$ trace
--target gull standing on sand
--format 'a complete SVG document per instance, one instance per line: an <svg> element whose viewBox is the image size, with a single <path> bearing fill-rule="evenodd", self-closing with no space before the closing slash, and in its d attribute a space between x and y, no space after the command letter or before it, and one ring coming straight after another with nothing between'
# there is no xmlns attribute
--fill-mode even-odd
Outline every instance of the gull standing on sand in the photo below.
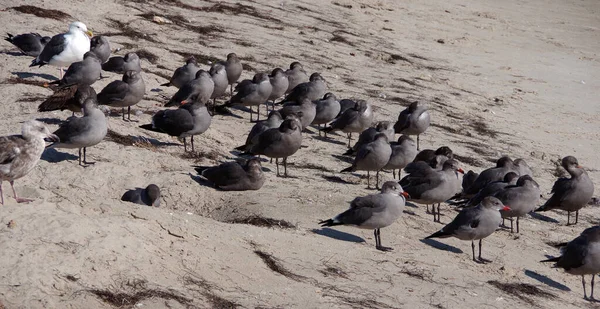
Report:
<svg viewBox="0 0 600 309"><path fill-rule="evenodd" d="M576 212L574 225L578 223L578 211L582 208L589 202L593 195L594 191L594 185L586 172L579 164L576 158L572 156L567 156L562 159L562 166L571 176L571 178L559 178L554 184L551 192L553 195L547 200L545 204L535 210L536 212L557 209L568 211L568 220L567 225L570 225L570 218L571 212Z"/></svg>
<svg viewBox="0 0 600 309"><path fill-rule="evenodd" d="M86 52L82 61L74 62L68 68L62 79L49 83L50 84L56 84L60 88L76 85L91 85L97 81L100 77L102 68L101 67L101 61L94 52Z"/></svg>
<svg viewBox="0 0 600 309"><path fill-rule="evenodd" d="M250 121L252 121L252 112L253 114L252 106L257 106L257 122L260 117L260 105L266 102L271 94L272 88L269 77L266 73L257 73L252 80L245 80L239 83L236 87L237 93L224 105L227 106L242 105L250 108Z"/></svg>
<svg viewBox="0 0 600 309"><path fill-rule="evenodd" d="M340 112L340 104L337 100L336 96L332 92L327 92L322 99L313 101L315 104L315 117L311 124L314 125L318 125L319 133L319 137L321 134L321 125L326 124L335 119Z"/></svg>
<svg viewBox="0 0 600 309"><path fill-rule="evenodd" d="M536 207L539 201L541 192L540 193L539 185L534 181L532 177L528 175L519 177L515 186L508 186L494 195L494 196L500 200L506 205L510 205L511 210L507 211L501 211L501 215L503 220L508 218L511 223L511 233L513 233L513 217L517 217L516 222L516 233L520 233L519 226L519 218L533 211Z"/></svg>
<svg viewBox="0 0 600 309"><path fill-rule="evenodd" d="M103 63L107 62L109 58L111 53L111 49L110 44L107 38L103 36L95 36L91 38L90 43L90 52L93 52L99 58L101 63Z"/></svg>
<svg viewBox="0 0 600 309"><path fill-rule="evenodd" d="M491 261L481 258L482 240L494 233L497 229L501 222L500 210L509 211L510 207L505 205L498 199L494 197L486 197L478 206L464 209L455 217L453 221L444 227L439 231L425 238L425 239L436 238L442 238L455 237L461 240L471 240L473 260L478 263L486 263ZM474 240L479 240L479 255L476 259L475 252L475 247Z"/></svg>
<svg viewBox="0 0 600 309"><path fill-rule="evenodd" d="M29 202L33 200L18 197L14 188L14 181L28 174L35 166L38 162L46 146L45 141L54 142L58 142L58 137L50 132L41 122L34 120L23 122L21 135L12 135L0 137L0 202L4 206L4 198L1 185L3 181L8 181L11 186L15 200L19 203Z"/></svg>
<svg viewBox="0 0 600 309"><path fill-rule="evenodd" d="M88 31L86 25L80 22L74 22L69 25L68 32L53 36L50 41L46 44L41 52L32 62L30 66L42 66L47 64L59 67L60 69L60 78L62 78L63 68L70 65L74 62L83 60L84 54L90 50L90 39L93 35L91 31Z"/></svg>
<svg viewBox="0 0 600 309"><path fill-rule="evenodd" d="M392 152L387 136L383 133L378 133L375 137L373 141L364 145L359 149L352 165L352 166L342 170L341 172L367 171L368 188L370 188L370 171L376 171L376 188L379 189L379 173L388 162Z"/></svg>
<svg viewBox="0 0 600 309"><path fill-rule="evenodd" d="M237 83L240 77L243 70L243 66L235 53L228 53L226 61L221 61L220 64L224 65L227 73L228 82L230 86L230 92L233 96L233 84Z"/></svg>
<svg viewBox="0 0 600 309"><path fill-rule="evenodd" d="M128 71L132 71L141 72L141 65L139 57L136 53L130 52L123 57L119 56L112 57L106 62L102 64L102 70L120 74L123 74Z"/></svg>
<svg viewBox="0 0 600 309"><path fill-rule="evenodd" d="M141 128L155 132L163 133L183 139L184 145L184 151L187 151L187 146L186 137L191 137L191 150L194 151L194 135L198 135L204 133L210 126L212 118L206 107L205 103L200 101L196 101L191 104L182 104L179 108L174 110L170 109L162 110L156 113L152 118L152 123L140 126Z"/></svg>
<svg viewBox="0 0 600 309"><path fill-rule="evenodd" d="M192 103L196 101L203 103L207 103L210 99L213 93L215 85L209 72L201 69L196 72L196 78L184 84L172 97L165 107L180 106L183 104Z"/></svg>
<svg viewBox="0 0 600 309"><path fill-rule="evenodd" d="M286 93L289 93L298 85L309 81L309 77L300 62L294 62L290 64L290 68L284 72L288 77L289 84Z"/></svg>
<svg viewBox="0 0 600 309"><path fill-rule="evenodd" d="M249 151L253 145L258 142L258 136L269 129L275 128L279 128L279 127L283 121L283 117L281 115L278 111L272 111L269 115L267 120L261 121L256 123L252 128L247 137L245 144L241 146L236 147L235 150L245 151Z"/></svg>
<svg viewBox="0 0 600 309"><path fill-rule="evenodd" d="M236 191L257 190L261 188L265 181L265 177L262 171L262 167L259 158L251 158L243 165L237 162L227 162L217 166L207 168L201 167L196 167L195 170L204 177L211 182L218 188L225 191Z"/></svg>
<svg viewBox="0 0 600 309"><path fill-rule="evenodd" d="M185 64L175 70L169 82L159 85L164 87L173 86L179 89L185 84L191 80L195 79L197 73L200 69L196 60L195 57L192 56L187 59Z"/></svg>
<svg viewBox="0 0 600 309"><path fill-rule="evenodd" d="M407 165L412 162L417 154L416 144L413 139L406 135L401 135L397 142L390 143L392 153L388 162L383 169L387 170L391 169L393 173L393 178L396 179L396 170L398 170L398 179L402 178L401 177L401 170Z"/></svg>
<svg viewBox="0 0 600 309"><path fill-rule="evenodd" d="M126 71L121 81L117 80L110 83L98 94L98 101L100 105L107 105L111 107L122 107L122 117L125 122L125 107L127 107L127 121L131 121L130 116L131 105L132 106L138 103L142 100L145 93L145 84L140 72L133 71Z"/></svg>
<svg viewBox="0 0 600 309"><path fill-rule="evenodd" d="M154 184L150 184L144 189L138 188L131 190L126 191L121 198L122 202L123 201L131 202L136 204L143 205L158 207L160 206L160 190L158 186Z"/></svg>
<svg viewBox="0 0 600 309"><path fill-rule="evenodd" d="M400 217L404 209L407 193L403 191L402 187L394 181L388 181L383 184L380 193L355 198L351 203L349 209L333 218L319 222L323 227L342 225L352 225L362 229L373 229L377 250L386 251L394 250L393 248L381 246L380 229L391 225Z"/></svg>
<svg viewBox="0 0 600 309"><path fill-rule="evenodd" d="M359 133L371 126L374 115L370 104L363 100L359 100L355 102L354 107L346 110L337 118L331 122L330 126L323 129L326 133L338 130L348 134L348 146L350 149L351 135L353 133Z"/></svg>
<svg viewBox="0 0 600 309"><path fill-rule="evenodd" d="M600 226L593 226L585 230L576 238L568 243L564 249L561 256L541 261L542 262L556 262L555 267L562 268L569 274L581 276L584 293L584 300L595 301L593 294L594 288L594 283L595 275L600 273ZM591 288L591 293L589 298L587 297L585 279L584 275L592 275Z"/></svg>
<svg viewBox="0 0 600 309"><path fill-rule="evenodd" d="M268 100L272 102L273 111L274 109L275 101L283 96L288 89L289 83L288 77L285 73L281 68L275 68L269 76L270 82L272 86L272 90ZM267 104L267 112L268 110L268 101Z"/></svg>
<svg viewBox="0 0 600 309"><path fill-rule="evenodd" d="M69 117L66 122L62 123L57 131L53 132L61 140L48 147L55 148L79 148L79 165L85 164L90 165L96 162L88 162L86 158L86 149L99 143L103 140L107 133L107 123L105 114L99 109L95 100L88 98L83 105L83 117ZM83 157L82 155L83 148Z"/></svg>
<svg viewBox="0 0 600 309"><path fill-rule="evenodd" d="M277 176L280 176L279 169L279 159L282 158L284 169L284 176L287 177L287 158L295 153L300 149L302 141L302 126L299 119L294 114L283 121L279 128L270 129L258 135L258 140L253 144L248 152L251 154L260 155L264 155L268 157L276 159Z"/></svg>
<svg viewBox="0 0 600 309"><path fill-rule="evenodd" d="M404 110L399 114L398 119L395 125L394 124L395 133L409 135L417 135L417 149L419 149L419 139L420 135L426 131L430 124L430 115L426 106L417 102L413 102Z"/></svg>
<svg viewBox="0 0 600 309"><path fill-rule="evenodd" d="M432 211L434 218L434 222L441 222L440 204L446 201L455 195L460 187L461 182L458 173L465 173L462 169L458 167L458 162L452 159L445 161L441 170L439 171L432 168L428 169L423 169L416 173L411 173L400 181L400 183L410 195L408 200L427 205L432 204ZM438 204L437 211L437 215L435 208L436 203Z"/></svg>
<svg viewBox="0 0 600 309"><path fill-rule="evenodd" d="M37 33L27 33L14 36L8 32L5 40L9 42L15 46L24 54L29 56L36 57L40 54L44 47L51 39L51 38L47 36L43 37Z"/></svg>
<svg viewBox="0 0 600 309"><path fill-rule="evenodd" d="M442 146L435 150L435 151L431 149L426 149L419 152L415 158L413 162L426 161L424 162L430 163L434 160L436 156L441 155L445 156L449 159L453 159L453 153L451 149L446 146Z"/></svg>

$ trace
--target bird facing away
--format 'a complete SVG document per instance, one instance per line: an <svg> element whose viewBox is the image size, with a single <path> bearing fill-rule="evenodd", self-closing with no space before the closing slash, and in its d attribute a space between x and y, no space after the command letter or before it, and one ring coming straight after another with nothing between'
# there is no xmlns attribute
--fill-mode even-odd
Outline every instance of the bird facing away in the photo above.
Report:
<svg viewBox="0 0 600 309"><path fill-rule="evenodd" d="M417 149L421 148L420 147L419 138L421 134L425 132L429 126L430 122L430 115L426 106L417 102L413 102L404 110L399 114L398 119L394 126L395 132L399 134L412 135L417 135Z"/></svg>
<svg viewBox="0 0 600 309"><path fill-rule="evenodd" d="M243 70L243 66L239 59L235 53L229 53L227 56L227 60L223 62L219 62L224 65L227 73L228 82L230 86L230 93L233 94L233 84L237 83L240 77Z"/></svg>
<svg viewBox="0 0 600 309"><path fill-rule="evenodd" d="M572 156L567 156L562 159L562 166L571 176L571 178L559 178L554 184L551 193L554 193L542 206L535 210L536 212L557 209L568 211L568 220L567 225L570 225L570 218L571 212L576 212L575 225L578 221L578 211L582 208L589 202L593 195L594 191L594 185L586 172L579 164L576 158Z"/></svg>
<svg viewBox="0 0 600 309"><path fill-rule="evenodd" d="M444 164L441 170L436 170L427 166L424 162L417 162L424 165L423 169L416 170L401 180L400 183L410 195L409 200L422 204L433 205L432 210L434 218L434 222L440 222L441 217L440 210L440 204L446 201L455 195L460 188L460 179L457 173L465 173L462 169L458 167L458 162L452 159L448 159ZM435 207L435 202L439 206L436 214Z"/></svg>
<svg viewBox="0 0 600 309"><path fill-rule="evenodd" d="M236 87L237 93L224 105L227 106L241 105L250 107L250 119L252 122L252 112L253 114L252 106L257 106L257 121L259 120L260 114L260 105L267 101L272 91L272 86L268 74L264 73L257 73L252 80L245 80L239 83Z"/></svg>
<svg viewBox="0 0 600 309"><path fill-rule="evenodd" d="M95 36L91 38L90 43L90 52L92 52L97 56L101 63L103 63L107 62L109 58L111 53L111 49L110 44L107 38L103 36Z"/></svg>
<svg viewBox="0 0 600 309"><path fill-rule="evenodd" d="M46 127L41 122L34 120L23 122L21 135L12 135L0 137L0 202L4 206L4 198L1 185L3 181L8 181L11 186L15 200L19 203L31 202L32 200L18 197L14 188L14 181L28 174L37 164L46 146L45 141L56 142L60 139L55 135L50 133Z"/></svg>
<svg viewBox="0 0 600 309"><path fill-rule="evenodd" d="M454 220L437 232L424 239L437 238L442 238L455 237L461 240L471 240L472 244L473 261L480 263L486 263L491 261L481 258L482 240L494 233L501 223L501 219L500 210L509 211L511 207L503 205L501 201L494 197L486 197L478 206L464 209L454 218ZM479 254L477 259L475 255L475 247L474 240L479 240Z"/></svg>
<svg viewBox="0 0 600 309"><path fill-rule="evenodd" d="M252 128L247 137L245 144L241 146L235 147L236 150L244 151L248 151L253 147L251 146L258 142L258 135L270 129L275 128L279 128L279 127L283 121L283 117L281 115L278 111L272 111L269 115L267 120L261 121L256 123Z"/></svg>
<svg viewBox="0 0 600 309"><path fill-rule="evenodd" d="M258 135L258 141L252 145L249 153L257 155L264 155L268 157L276 159L277 176L280 176L279 171L279 159L282 158L284 167L284 177L288 177L287 170L287 157L288 157L294 154L300 149L302 141L302 136L301 132L302 128L300 121L294 114L285 119L278 128L269 129Z"/></svg>
<svg viewBox="0 0 600 309"><path fill-rule="evenodd" d="M292 62L289 69L284 72L288 77L288 88L286 92L287 93L291 92L296 86L302 83L309 81L309 77L300 62Z"/></svg>
<svg viewBox="0 0 600 309"><path fill-rule="evenodd" d="M269 76L270 82L272 86L272 90L270 95L268 99L272 102L273 110L274 108L275 100L276 100L283 96L288 89L289 83L288 77L285 73L281 68L275 68ZM267 112L268 110L268 104L267 106Z"/></svg>
<svg viewBox="0 0 600 309"><path fill-rule="evenodd" d="M101 61L95 53L91 52L86 52L82 61L72 63L68 68L62 79L49 83L50 84L56 84L60 88L76 85L91 85L97 81L100 77L101 71Z"/></svg>
<svg viewBox="0 0 600 309"><path fill-rule="evenodd" d="M15 46L24 54L29 56L36 57L40 54L44 47L51 39L51 38L47 36L43 37L37 33L27 33L14 36L8 32L5 40L9 42Z"/></svg>
<svg viewBox="0 0 600 309"><path fill-rule="evenodd" d="M600 272L600 226L593 226L583 231L580 236L569 242L563 250L561 256L541 261L542 262L555 262L555 267L562 268L569 274L581 276L584 293L584 299L591 301L595 301L593 294L594 286L594 276ZM589 299L586 292L585 275L592 275L591 292Z"/></svg>
<svg viewBox="0 0 600 309"><path fill-rule="evenodd" d="M326 124L335 119L340 112L341 107L339 102L334 94L330 92L327 92L322 99L314 101L315 105L315 111L316 113L312 125L318 125L319 133L319 137L321 134L321 125Z"/></svg>
<svg viewBox="0 0 600 309"><path fill-rule="evenodd" d="M310 77L308 82L303 83L299 84L285 97L284 102L299 102L306 98L312 101L320 99L325 93L327 89L326 83L323 77L318 73L313 73Z"/></svg>
<svg viewBox="0 0 600 309"><path fill-rule="evenodd" d="M149 184L145 189L139 188L134 189L126 191L121 198L122 202L123 201L131 202L136 204L143 205L158 207L160 206L160 190L158 186L154 184Z"/></svg>
<svg viewBox="0 0 600 309"><path fill-rule="evenodd" d="M216 63L211 66L209 72L214 84L214 88L211 97L213 100L213 105L216 105L216 99L221 97L225 95L227 89L228 83L228 79L226 70L225 66L220 63Z"/></svg>
<svg viewBox="0 0 600 309"><path fill-rule="evenodd" d="M102 64L102 70L120 74L123 74L128 71L132 71L141 72L141 65L139 57L136 53L130 52L123 57L119 56L112 57L106 62Z"/></svg>
<svg viewBox="0 0 600 309"><path fill-rule="evenodd" d="M387 170L391 169L393 172L393 176L395 180L396 177L396 170L398 170L398 178L401 179L401 170L414 160L414 159L417 154L416 144L415 141L406 135L401 135L398 139L398 141L390 144L392 149L392 153L388 162L383 169Z"/></svg>
<svg viewBox="0 0 600 309"><path fill-rule="evenodd" d="M368 188L370 188L370 171L376 171L376 188L379 189L379 173L388 162L392 152L387 136L383 133L378 133L375 137L373 141L364 145L359 149L351 167L342 170L341 172L352 172L360 170L367 171Z"/></svg>
<svg viewBox="0 0 600 309"><path fill-rule="evenodd" d="M62 79L62 68L70 65L75 62L83 60L84 54L90 50L90 37L92 37L92 33L87 29L86 25L80 22L74 22L69 25L68 32L53 36L50 41L46 44L41 52L32 62L30 66L42 66L47 64L60 67L60 76Z"/></svg>
<svg viewBox="0 0 600 309"><path fill-rule="evenodd" d="M96 101L88 97L84 103L83 108L83 117L69 117L54 133L61 141L49 146L53 148L79 148L79 165L86 164L87 166L96 162L88 162L86 158L86 149L99 143L103 140L107 133L107 124L106 117L102 111L98 109ZM83 157L82 155L83 148Z"/></svg>
<svg viewBox="0 0 600 309"><path fill-rule="evenodd" d="M496 197L502 201L506 205L510 205L511 211L501 211L502 219L509 218L511 223L511 234L513 231L513 219L511 218L517 217L516 222L516 232L519 233L519 218L533 211L538 204L541 192L540 193L539 185L534 181L532 177L528 175L524 175L519 177L515 186L508 186L494 195Z"/></svg>
<svg viewBox="0 0 600 309"><path fill-rule="evenodd" d="M323 129L324 132L341 131L348 134L348 148L351 148L351 133L359 133L371 126L374 115L370 104L363 100L359 100L355 102L354 107L346 110L337 118L331 122L330 126Z"/></svg>
<svg viewBox="0 0 600 309"><path fill-rule="evenodd" d="M257 190L261 188L265 181L265 177L262 171L262 167L259 158L250 158L244 165L237 162L227 162L217 166L207 168L197 167L196 171L216 186L219 189L226 191L236 191Z"/></svg>
<svg viewBox="0 0 600 309"><path fill-rule="evenodd" d="M38 112L61 110L68 110L72 111L74 116L74 112L81 112L84 103L87 98L91 98L95 101L97 101L97 95L95 91L91 86L85 85L73 85L75 86L66 87L61 89L57 89L54 93L38 106Z"/></svg>
<svg viewBox="0 0 600 309"><path fill-rule="evenodd" d="M195 79L197 73L200 69L196 60L193 56L187 59L185 64L175 70L169 82L160 85L166 87L173 86L179 89L185 84L191 80Z"/></svg>
<svg viewBox="0 0 600 309"><path fill-rule="evenodd" d="M404 209L407 194L402 189L400 185L394 181L387 181L382 185L381 192L377 194L368 195L363 197L356 197L350 204L350 208L347 210L330 219L318 222L323 227L342 225L352 225L362 229L373 229L377 250L386 251L394 250L392 248L382 246L380 234L380 229L388 226L394 223L401 215Z"/></svg>
<svg viewBox="0 0 600 309"><path fill-rule="evenodd" d="M191 104L185 104L174 110L168 109L157 112L152 118L152 123L140 126L141 128L155 132L163 133L183 139L184 145L184 151L188 152L186 138L191 136L191 141L192 153L194 150L194 135L198 135L204 133L210 126L212 118L206 107L205 103L197 101Z"/></svg>
<svg viewBox="0 0 600 309"><path fill-rule="evenodd" d="M207 103L210 99L213 93L215 85L209 72L201 69L196 72L196 78L184 84L173 96L167 104L164 107L179 106L183 104L193 103L197 101L203 103Z"/></svg>
<svg viewBox="0 0 600 309"><path fill-rule="evenodd" d="M463 196L469 198L476 194L489 183L502 180L506 174L510 172L514 172L518 174L518 171L512 160L507 156L503 156L497 160L496 166L482 171L469 188L463 191Z"/></svg>
<svg viewBox="0 0 600 309"><path fill-rule="evenodd" d="M98 95L98 101L100 105L107 105L111 107L122 107L122 117L125 122L125 107L127 107L127 121L131 121L130 114L131 107L141 101L145 93L145 84L140 72L134 71L126 71L121 81L117 80L110 83L105 87L101 91Z"/></svg>
<svg viewBox="0 0 600 309"><path fill-rule="evenodd" d="M493 196L504 189L509 186L516 186L519 176L514 172L509 172L504 176L503 180L499 181L492 182L488 184L484 187L474 196L467 201L465 205L466 207L470 207L478 205L485 197L489 196Z"/></svg>
<svg viewBox="0 0 600 309"><path fill-rule="evenodd" d="M316 113L316 107L314 103L310 100L308 98L304 98L297 104L284 105L284 107L278 111L284 119L289 115L293 114L299 117L303 130L307 128L311 124L315 117Z"/></svg>

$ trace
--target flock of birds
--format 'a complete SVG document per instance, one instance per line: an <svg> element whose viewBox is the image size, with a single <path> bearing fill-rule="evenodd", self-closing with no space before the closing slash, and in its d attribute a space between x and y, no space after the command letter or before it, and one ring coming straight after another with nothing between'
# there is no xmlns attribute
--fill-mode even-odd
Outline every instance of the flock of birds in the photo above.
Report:
<svg viewBox="0 0 600 309"><path fill-rule="evenodd" d="M533 211L564 210L568 213L567 225L571 225L571 212L575 213L574 225L578 222L578 212L592 199L594 184L573 156L564 157L561 164L571 177L558 179L552 189L552 196L538 208L541 191L524 159L499 158L496 165L478 174L472 171L465 174L447 146L419 151L419 136L429 128L430 115L425 104L414 102L399 114L397 122L382 121L375 123L371 105L363 100L338 99L334 94L328 93L326 81L319 73L307 74L299 62L293 62L288 70L274 69L271 74L257 73L252 79L238 82L244 68L235 54L230 53L225 61L215 62L208 71L201 69L193 57L175 70L170 81L160 86L179 88L165 106L178 108L161 110L153 116L151 124L144 124L141 128L181 138L186 152L188 136L194 152L194 137L208 130L214 113L230 113L228 107L243 106L249 107L251 122L256 105L256 123L249 133L244 144L236 148L243 155L263 155L275 160L278 177L280 159L284 170L282 176L287 176L287 159L301 148L304 134L312 124L318 126L319 134L340 131L348 134L348 150L345 155L354 156L353 163L340 172L367 171L367 183L370 189L370 172L376 172L375 188L379 188L379 172L392 169L394 179L398 169L398 180L384 182L379 193L358 197L351 202L349 209L330 219L319 222L324 226L349 225L374 230L376 249L384 251L393 250L381 244L380 229L392 224L401 216L406 201L427 205L427 213L433 214L434 222L440 222L440 204L444 202L463 208L451 222L426 238L451 237L471 241L473 260L479 263L490 262L481 257L482 240L491 235L508 219L513 233L513 218L516 218L516 233L520 233L519 218ZM60 79L49 84L56 92L39 106L39 111L69 110L74 113L53 134L37 120L24 121L21 134L0 137L0 180L9 182L18 203L32 201L18 196L14 190L14 181L24 176L32 170L47 147L79 149L79 165L94 164L86 160L86 149L101 142L107 134L106 113L98 106L121 107L123 121L131 121L130 108L143 99L145 88L139 56L131 52L122 57L110 57L111 51L108 40L101 36L94 37L83 23L75 22L69 25L69 31L50 38L34 33L7 36L6 40L18 47L24 54L35 57L30 66L54 65L60 67ZM579 237L563 245L563 255L542 262L554 262L571 274L582 276L584 296L587 300L584 275L592 274L592 291L589 299L593 299L593 285L595 274L600 272L600 225L585 230ZM221 190L259 190L265 181L260 157L253 157L243 163L229 162L213 167L196 167L199 173ZM122 200L148 205L160 206L160 188L152 183L148 188L131 190L123 195ZM122 74L122 80L112 81L97 94L91 85L102 77L102 70ZM225 104L217 105L217 100L226 96L228 87L232 96ZM266 106L268 118L259 122L261 104ZM356 145L351 145L352 133L360 133ZM475 254L475 240L479 240L479 256ZM73 116L75 112L84 112L82 117ZM0 197L4 200L0 182ZM401 178L402 169L407 175Z"/></svg>

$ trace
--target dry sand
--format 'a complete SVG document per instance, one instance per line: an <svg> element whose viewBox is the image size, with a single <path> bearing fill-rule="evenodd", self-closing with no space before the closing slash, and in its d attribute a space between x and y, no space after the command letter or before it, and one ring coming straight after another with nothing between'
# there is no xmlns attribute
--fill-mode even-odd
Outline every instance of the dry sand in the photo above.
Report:
<svg viewBox="0 0 600 309"><path fill-rule="evenodd" d="M470 243L452 239L442 240L436 248L420 240L440 228L420 206L381 232L384 244L396 248L387 254L375 250L372 232L348 227L319 231L317 222L345 210L353 197L372 193L366 188L366 179L337 172L348 165L334 156L345 152L345 136L334 136L335 144L305 133L304 148L289 159L292 178L277 178L270 163L265 186L258 192L221 192L197 183L192 165L210 165L235 158L229 151L243 142L251 125L245 112L234 110L237 117L216 116L210 129L195 140L199 155L183 156L183 146L149 146L142 141L130 147L108 140L88 150L88 158L98 163L85 169L77 165L75 150L50 150L31 173L15 183L19 194L36 200L29 204L16 204L9 193L0 215L0 302L7 308L425 308L572 308L595 307L582 299L581 279L537 262L559 251L545 243L570 240L585 228L598 223L599 209L590 206L581 211L579 225L566 227L566 214L559 212L544 213L560 223L523 219L519 236L501 230L484 241L484 255L494 263L479 266L470 260ZM147 51L143 63L147 97L134 109L143 111L139 124L122 122L118 115L109 119L109 129L126 136L146 137L167 143L178 143L175 139L139 129L176 89L159 87L188 54L204 55L203 63L235 51L247 66L243 77L301 60L308 72L321 72L337 97L366 99L376 107L376 120L393 120L410 100L422 100L431 107L433 125L420 140L424 147L450 146L462 159L463 169L482 170L503 153L527 159L546 198L556 177L556 159L574 154L598 184L600 69L600 5L599 1L438 1L317 1L244 1L239 3L208 1L69 1L3 1L0 19L5 31L14 34L35 31L47 36L65 31L68 21L81 20L96 32L108 36L113 47L121 47L120 56L129 51ZM70 112L37 113L37 105L52 92L38 86L9 82L18 77L42 82L58 73L54 67L29 68L30 57L16 55L14 47L3 41L0 56L1 135L19 132L21 120L44 117L51 129ZM119 201L123 191L153 182L163 189L161 208L143 207ZM60 10L73 16L62 21L17 12L9 6L24 4ZM294 228L264 227L226 222L255 215L293 223ZM152 23L153 12L173 21L173 25ZM120 75L106 73L110 78L93 84L96 91ZM442 221L448 223L455 213L444 206ZM345 183L329 181L339 176Z"/></svg>

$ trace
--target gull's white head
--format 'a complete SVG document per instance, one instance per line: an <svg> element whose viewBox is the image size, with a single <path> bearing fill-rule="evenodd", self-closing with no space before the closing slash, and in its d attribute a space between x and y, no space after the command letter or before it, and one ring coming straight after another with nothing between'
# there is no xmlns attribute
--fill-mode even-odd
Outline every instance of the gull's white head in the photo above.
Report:
<svg viewBox="0 0 600 309"><path fill-rule="evenodd" d="M87 29L87 26L81 22L77 21L78 22L74 22L69 25L69 32L80 31L86 34L91 38L93 35L93 33Z"/></svg>

